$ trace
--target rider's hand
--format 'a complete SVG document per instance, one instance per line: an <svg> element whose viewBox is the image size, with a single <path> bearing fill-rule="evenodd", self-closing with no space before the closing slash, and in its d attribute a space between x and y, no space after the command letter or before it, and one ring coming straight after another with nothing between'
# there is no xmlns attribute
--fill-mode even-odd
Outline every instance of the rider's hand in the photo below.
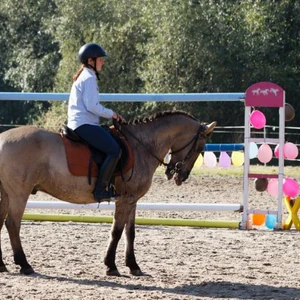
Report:
<svg viewBox="0 0 300 300"><path fill-rule="evenodd" d="M125 119L120 115L115 112L113 114L113 118L117 120L117 121L122 123L125 122Z"/></svg>

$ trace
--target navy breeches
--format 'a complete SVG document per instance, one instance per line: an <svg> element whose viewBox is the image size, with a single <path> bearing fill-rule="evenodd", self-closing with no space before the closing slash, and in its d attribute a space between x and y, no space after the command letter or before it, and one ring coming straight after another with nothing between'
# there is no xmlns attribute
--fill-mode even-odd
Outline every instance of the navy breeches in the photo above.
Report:
<svg viewBox="0 0 300 300"><path fill-rule="evenodd" d="M120 148L118 144L109 132L101 127L101 126L96 125L92 125L84 124L86 125L82 125L73 131L77 134L85 141L91 146L100 151L107 154L109 156L119 158L120 154Z"/></svg>

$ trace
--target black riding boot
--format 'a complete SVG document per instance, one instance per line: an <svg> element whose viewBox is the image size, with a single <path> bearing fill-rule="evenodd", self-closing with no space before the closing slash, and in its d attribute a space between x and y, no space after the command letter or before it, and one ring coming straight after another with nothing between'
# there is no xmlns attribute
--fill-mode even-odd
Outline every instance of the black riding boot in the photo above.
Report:
<svg viewBox="0 0 300 300"><path fill-rule="evenodd" d="M119 157L109 156L107 156L106 160L105 160L100 168L93 193L95 200L99 202L104 199L108 200L115 197L120 196L112 192L111 190L108 186L116 166L119 160Z"/></svg>

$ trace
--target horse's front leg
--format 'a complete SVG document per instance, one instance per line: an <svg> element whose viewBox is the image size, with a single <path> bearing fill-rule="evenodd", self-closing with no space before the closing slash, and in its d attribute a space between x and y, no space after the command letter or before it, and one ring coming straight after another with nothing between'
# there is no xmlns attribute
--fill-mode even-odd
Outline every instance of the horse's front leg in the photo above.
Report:
<svg viewBox="0 0 300 300"><path fill-rule="evenodd" d="M125 263L127 267L129 267L131 275L140 276L144 274L142 272L136 261L135 255L134 252L135 229L135 208L129 216L128 221L126 224L125 233L126 231L126 244L125 259Z"/></svg>
<svg viewBox="0 0 300 300"><path fill-rule="evenodd" d="M123 199L116 202L116 209L114 217L114 221L112 226L110 239L107 251L104 262L107 267L106 274L113 276L121 276L115 264L116 250L123 231L126 224L126 254L125 263L130 269L131 274L137 275L141 275L140 269L136 262L134 252L134 246L133 248L135 234L134 230L135 230L134 224L135 216L136 204L135 202L127 201L127 199Z"/></svg>
<svg viewBox="0 0 300 300"><path fill-rule="evenodd" d="M114 218L114 219L111 230L109 243L104 261L105 264L107 268L106 270L106 274L112 276L120 276L120 274L115 263L116 251L117 247L123 231L125 224L125 222L119 218L118 218L116 212Z"/></svg>

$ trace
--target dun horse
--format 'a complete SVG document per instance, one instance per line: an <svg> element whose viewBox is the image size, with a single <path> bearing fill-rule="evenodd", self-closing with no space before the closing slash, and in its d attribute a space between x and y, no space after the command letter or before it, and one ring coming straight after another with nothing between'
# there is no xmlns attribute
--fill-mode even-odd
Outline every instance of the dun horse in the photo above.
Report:
<svg viewBox="0 0 300 300"><path fill-rule="evenodd" d="M142 271L136 261L134 248L136 203L149 190L154 172L162 162L168 151L172 151L171 159L166 169L166 174L168 179L174 178L176 185L181 185L188 177L195 161L204 148L207 138L213 130L216 124L215 122L208 125L201 123L187 113L177 111L173 112L163 112L146 119L129 123L121 124L121 130L127 138L131 146L135 158L133 168L122 176L116 176L115 181L116 191L122 195L116 202L113 222L107 250L104 261L107 275L120 276L115 261L117 246L124 229L126 240L125 263L132 275L143 275ZM0 134L0 185L1 191L0 214L0 233L4 223L8 231L14 255L14 262L21 267L20 272L27 275L35 272L27 260L21 244L20 236L21 220L29 197L32 192L41 191L49 194L61 200L73 203L82 204L94 203L92 192L95 178L92 178L92 185L88 184L86 177L72 175L68 169L65 149L61 136L57 133L51 132L31 126L25 126L9 130ZM0 273L8 271L3 261L0 235Z"/></svg>

